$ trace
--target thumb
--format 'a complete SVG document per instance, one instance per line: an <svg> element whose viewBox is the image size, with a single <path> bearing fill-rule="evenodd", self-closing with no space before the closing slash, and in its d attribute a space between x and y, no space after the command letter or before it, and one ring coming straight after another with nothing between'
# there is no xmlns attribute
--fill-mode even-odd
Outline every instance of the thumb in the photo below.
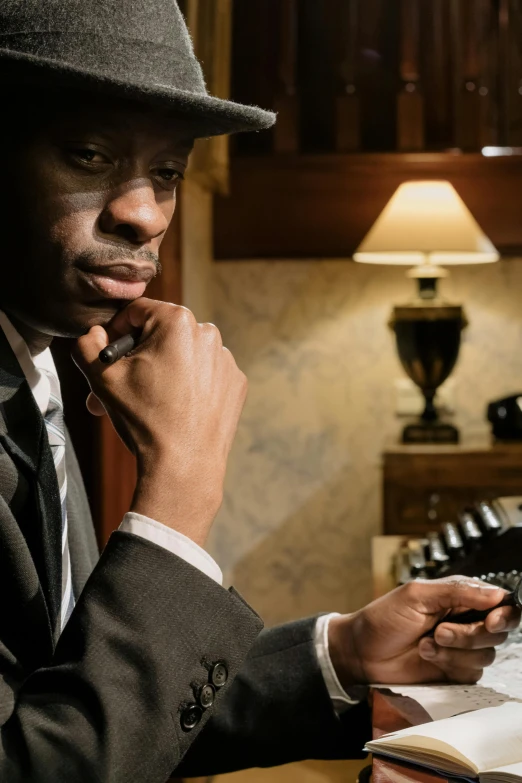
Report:
<svg viewBox="0 0 522 783"><path fill-rule="evenodd" d="M88 377L88 370L98 359L99 352L109 344L109 338L105 329L101 325L96 325L91 328L88 333L80 337L77 341L71 356L81 371Z"/></svg>
<svg viewBox="0 0 522 783"><path fill-rule="evenodd" d="M466 576L456 576L437 580L419 580L415 582L418 598L424 613L443 616L449 610L458 610L471 609L484 610L493 607L501 601L507 592L503 589Z"/></svg>

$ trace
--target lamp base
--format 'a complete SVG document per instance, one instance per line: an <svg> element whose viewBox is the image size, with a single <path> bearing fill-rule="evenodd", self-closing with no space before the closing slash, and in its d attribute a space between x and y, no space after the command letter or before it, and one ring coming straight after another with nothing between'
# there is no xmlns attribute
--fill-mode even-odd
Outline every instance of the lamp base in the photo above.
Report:
<svg viewBox="0 0 522 783"><path fill-rule="evenodd" d="M458 444L460 440L459 430L453 425L438 421L430 422L419 421L406 425L402 434L402 442L406 444L420 444L424 443L439 444Z"/></svg>

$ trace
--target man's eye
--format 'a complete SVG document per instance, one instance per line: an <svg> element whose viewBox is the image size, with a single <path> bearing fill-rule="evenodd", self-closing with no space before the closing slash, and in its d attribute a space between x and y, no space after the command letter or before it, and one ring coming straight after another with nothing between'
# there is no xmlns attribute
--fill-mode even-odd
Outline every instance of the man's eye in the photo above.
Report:
<svg viewBox="0 0 522 783"><path fill-rule="evenodd" d="M79 160L84 163L103 162L103 156L98 152L94 150L87 148L76 148L71 150L72 154Z"/></svg>
<svg viewBox="0 0 522 783"><path fill-rule="evenodd" d="M183 178L181 172L175 169L171 168L157 168L157 175L165 182L171 184L175 184Z"/></svg>

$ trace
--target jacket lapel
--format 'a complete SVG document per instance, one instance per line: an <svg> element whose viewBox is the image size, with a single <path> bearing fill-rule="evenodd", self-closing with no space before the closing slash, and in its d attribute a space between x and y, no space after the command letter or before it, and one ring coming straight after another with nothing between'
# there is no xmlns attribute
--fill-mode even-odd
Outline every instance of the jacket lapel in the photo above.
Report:
<svg viewBox="0 0 522 783"><path fill-rule="evenodd" d="M26 672L49 664L53 651L53 633L50 622L48 610L40 579L26 541L19 525L2 496L0 496L0 593L7 598L0 603L0 637L3 644L9 649Z"/></svg>
<svg viewBox="0 0 522 783"><path fill-rule="evenodd" d="M60 610L61 596L61 510L58 483L51 450L48 441L44 421L22 370L4 334L0 328L0 442L15 464L34 488L37 511L32 530L24 531L44 592L51 628L56 629Z"/></svg>

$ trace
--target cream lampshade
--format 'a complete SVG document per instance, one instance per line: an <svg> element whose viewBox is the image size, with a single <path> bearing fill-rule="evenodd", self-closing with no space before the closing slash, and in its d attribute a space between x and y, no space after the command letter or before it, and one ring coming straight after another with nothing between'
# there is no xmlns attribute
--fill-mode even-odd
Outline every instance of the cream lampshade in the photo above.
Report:
<svg viewBox="0 0 522 783"><path fill-rule="evenodd" d="M354 254L354 260L363 263L409 265L445 265L491 263L499 259L498 252L478 224L452 185L445 181L404 182L396 191Z"/></svg>
<svg viewBox="0 0 522 783"><path fill-rule="evenodd" d="M449 377L458 358L462 330L467 323L462 306L446 303L437 293L437 279L448 275L441 266L491 263L499 260L499 255L451 184L445 181L404 182L396 191L354 254L354 260L361 263L407 265L414 266L408 275L418 279L418 296L414 301L394 308L391 325L395 332L399 357L407 374L420 388L425 398L425 409L419 420L405 426L402 439L407 443L438 443L459 442L459 432L453 424L441 421L434 401L437 388Z"/></svg>

